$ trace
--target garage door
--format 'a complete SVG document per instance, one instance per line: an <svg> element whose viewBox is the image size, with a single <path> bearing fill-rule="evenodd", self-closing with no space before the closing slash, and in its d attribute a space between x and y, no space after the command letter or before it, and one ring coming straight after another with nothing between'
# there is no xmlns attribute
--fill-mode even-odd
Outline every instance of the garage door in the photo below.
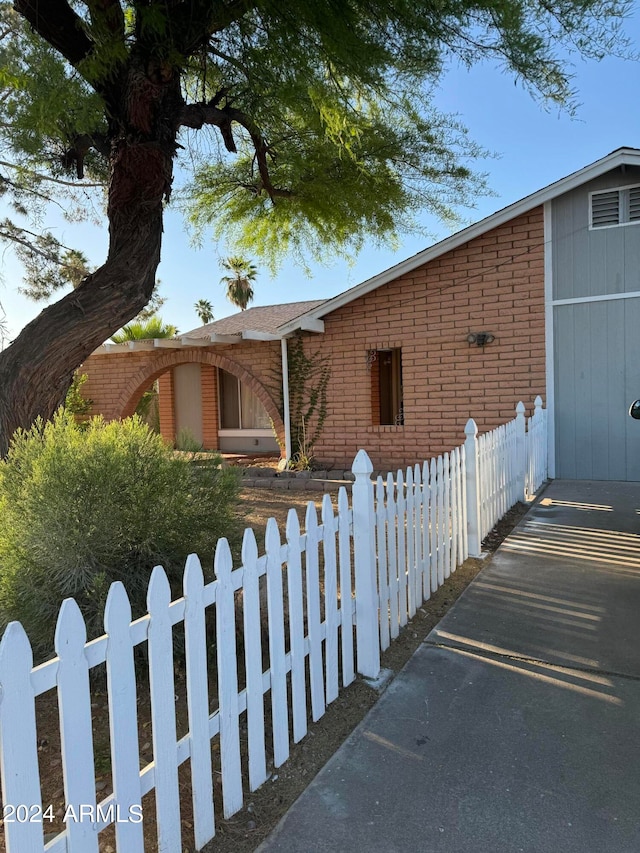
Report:
<svg viewBox="0 0 640 853"><path fill-rule="evenodd" d="M628 417L629 404L640 397L640 297L594 300L554 306L554 352L556 476L561 478L580 479L640 481L640 421Z"/></svg>

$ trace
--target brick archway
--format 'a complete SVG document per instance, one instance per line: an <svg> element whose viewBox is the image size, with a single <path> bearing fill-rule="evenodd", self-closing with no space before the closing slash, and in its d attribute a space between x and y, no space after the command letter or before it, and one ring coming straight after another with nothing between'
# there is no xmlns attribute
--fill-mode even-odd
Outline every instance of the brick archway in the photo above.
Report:
<svg viewBox="0 0 640 853"><path fill-rule="evenodd" d="M132 415L142 395L154 380L172 368L182 364L191 363L205 364L220 368L235 376L253 392L263 405L274 425L279 442L284 445L285 431L283 419L273 398L260 381L240 364L225 356L199 349L166 350L160 354L154 354L125 385L111 414L112 418L124 418Z"/></svg>

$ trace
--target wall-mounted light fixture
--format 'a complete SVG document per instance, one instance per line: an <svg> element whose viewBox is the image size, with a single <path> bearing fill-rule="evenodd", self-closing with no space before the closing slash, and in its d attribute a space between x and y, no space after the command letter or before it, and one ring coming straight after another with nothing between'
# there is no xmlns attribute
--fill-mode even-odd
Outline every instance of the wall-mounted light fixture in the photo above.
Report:
<svg viewBox="0 0 640 853"><path fill-rule="evenodd" d="M490 333L481 332L475 333L471 332L467 337L468 344L476 344L480 347L483 347L487 344L489 344L495 340L495 336Z"/></svg>

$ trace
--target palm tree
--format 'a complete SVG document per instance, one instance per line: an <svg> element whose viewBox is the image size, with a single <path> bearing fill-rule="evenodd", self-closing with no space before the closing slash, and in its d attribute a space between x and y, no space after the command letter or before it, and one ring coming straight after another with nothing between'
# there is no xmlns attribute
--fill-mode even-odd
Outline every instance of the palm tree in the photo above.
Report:
<svg viewBox="0 0 640 853"><path fill-rule="evenodd" d="M214 320L213 306L208 300L200 299L195 303L194 307L197 314L203 324L208 324Z"/></svg>
<svg viewBox="0 0 640 853"><path fill-rule="evenodd" d="M250 262L238 256L233 256L221 260L221 266L230 273L221 277L221 283L226 284L226 297L233 304L241 309L245 310L254 297L252 284L258 273L257 268Z"/></svg>
<svg viewBox="0 0 640 853"><path fill-rule="evenodd" d="M134 321L124 327L117 333L112 336L111 340L115 343L124 343L129 341L162 338L173 338L178 332L177 328L171 324L164 324L162 318L156 315L142 321Z"/></svg>

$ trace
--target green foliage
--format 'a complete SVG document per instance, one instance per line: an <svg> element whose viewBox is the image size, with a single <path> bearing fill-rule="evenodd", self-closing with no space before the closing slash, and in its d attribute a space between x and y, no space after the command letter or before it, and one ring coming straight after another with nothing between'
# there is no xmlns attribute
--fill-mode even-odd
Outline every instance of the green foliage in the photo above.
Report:
<svg viewBox="0 0 640 853"><path fill-rule="evenodd" d="M323 356L320 352L306 353L303 336L298 334L288 342L289 398L292 450L291 467L298 470L305 470L311 467L313 460L313 448L322 432L327 415L327 388L331 373L329 357Z"/></svg>
<svg viewBox="0 0 640 853"><path fill-rule="evenodd" d="M0 621L21 620L40 655L49 654L59 605L65 597L75 597L85 617L90 637L102 633L102 613L110 583L120 579L128 590L135 617L146 612L146 588L153 566L161 564L166 568L175 595L179 594L185 558L189 553L198 552L205 567L211 565L216 539L234 532L233 508L239 482L233 470L209 466L201 468L176 455L137 418L105 424L101 419L92 419L87 431L81 431L70 414L59 411L51 422L38 422L28 431L15 433L7 459L0 463Z"/></svg>
<svg viewBox="0 0 640 853"><path fill-rule="evenodd" d="M222 4L194 4L187 15L181 5L152 0L142 5L117 0L100 8L62 1L61 10L79 16L76 25L51 26L44 8L32 28L7 2L0 2L0 91L5 119L0 132L0 148L12 179L0 181L0 189L17 205L40 204L67 191L62 182L50 186L44 180L68 175L73 167L97 182L106 181L118 144L128 135L127 117L147 109L144 103L132 103L131 81L147 73L143 99L163 80L178 75L183 102L174 116L159 116L159 127L184 125L177 146L185 169L195 177L179 198L195 227L225 238L238 254L253 253L273 268L289 253L301 262L357 252L367 238L392 242L415 224L422 209L451 220L485 188L484 180L473 173L473 161L485 152L471 142L457 119L432 109L432 96L448 63L490 61L499 65L535 96L572 110L576 102L567 54L597 59L629 49L620 31L631 0L566 0L553 4L512 0L459 0L434 6L431 0L343 0L293 0L284 4L249 2ZM82 30L83 51L69 62L50 45L54 42L73 56ZM26 18L31 4L16 2ZM12 229L0 230L0 238L12 239ZM145 56L145 72L139 69L140 56Z"/></svg>
<svg viewBox="0 0 640 853"><path fill-rule="evenodd" d="M159 316L152 316L145 320L132 322L126 326L119 332L113 335L111 339L114 343L123 343L136 340L173 338L178 332L177 327L171 324L165 324Z"/></svg>
<svg viewBox="0 0 640 853"><path fill-rule="evenodd" d="M175 445L177 450L185 452L196 453L203 450L202 442L198 440L190 429L186 427L184 427L177 432Z"/></svg>
<svg viewBox="0 0 640 853"><path fill-rule="evenodd" d="M231 303L242 310L246 310L254 295L252 284L257 276L257 269L250 261L238 256L233 256L221 260L221 267L229 272L222 277L221 281L226 287L226 296Z"/></svg>
<svg viewBox="0 0 640 853"><path fill-rule="evenodd" d="M72 383L67 393L64 405L64 409L72 415L82 418L86 417L91 411L93 400L84 397L82 391L82 387L88 379L88 375L75 372L73 378Z"/></svg>

